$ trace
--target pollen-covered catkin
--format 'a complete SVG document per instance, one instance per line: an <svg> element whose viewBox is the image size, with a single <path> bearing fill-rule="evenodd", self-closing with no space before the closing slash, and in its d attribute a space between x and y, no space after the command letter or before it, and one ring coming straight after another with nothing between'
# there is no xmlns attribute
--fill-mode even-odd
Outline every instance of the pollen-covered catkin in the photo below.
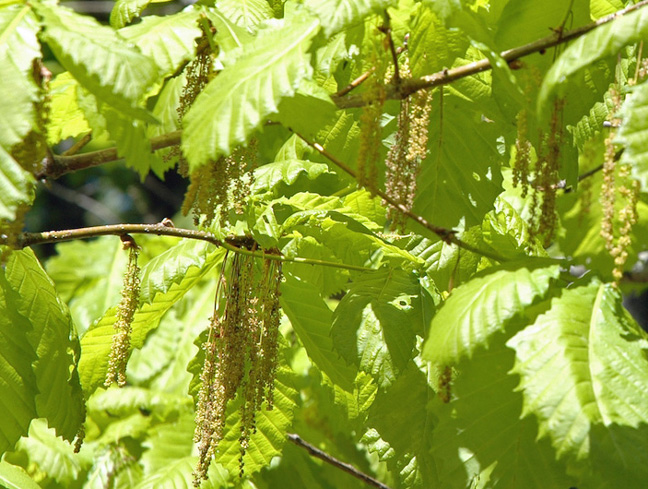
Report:
<svg viewBox="0 0 648 489"><path fill-rule="evenodd" d="M256 165L257 147L255 139L247 147L239 146L233 150L232 154L207 163L192 172L191 179L181 211L186 215L193 209L195 224L203 223L209 225L213 222L218 212L221 226L226 223L231 209L238 214L243 213L243 204L249 193L253 178L252 171Z"/></svg>
<svg viewBox="0 0 648 489"><path fill-rule="evenodd" d="M140 269L137 264L139 248L133 239L128 236L123 238L124 246L129 252L128 266L124 278L122 293L122 298L118 306L116 320L114 326L115 331L113 336L107 374L104 384L107 388L115 381L120 387L126 385L126 367L130 352L130 337L132 330L132 323L139 303L140 287Z"/></svg>
<svg viewBox="0 0 648 489"><path fill-rule="evenodd" d="M377 163L382 142L382 134L381 119L386 98L385 77L387 66L384 49L381 42L372 42L371 63L373 72L364 84L366 89L362 96L365 104L362 110L359 122L360 129L359 148L357 163L357 175L358 183L372 191L376 190L377 180Z"/></svg>
<svg viewBox="0 0 648 489"><path fill-rule="evenodd" d="M398 127L395 141L388 152L385 163L386 167L385 184L387 194L408 210L412 209L416 194L417 180L421 163L427 156L427 149L431 96L431 92L425 91L419 91L401 102L401 108L398 118ZM406 218L400 209L389 207L389 215L392 229L404 229Z"/></svg>
<svg viewBox="0 0 648 489"><path fill-rule="evenodd" d="M513 167L513 180L512 182L514 187L520 186L522 191L522 198L526 197L529 187L529 177L531 149L532 145L528 139L528 116L526 110L522 109L517 116L517 131L515 159Z"/></svg>
<svg viewBox="0 0 648 489"><path fill-rule="evenodd" d="M206 478L210 463L218 444L224 437L225 415L228 403L237 397L241 398L239 435L241 473L243 469L243 459L249 444L250 438L256 431L256 414L264 403L268 409L272 409L275 371L277 366L278 332L280 313L278 298L281 279L281 266L268 259L264 260L263 269L260 273L255 269L255 258L236 253L230 263L226 291L225 305L221 312L216 311L211 321L207 340L202 345L205 357L200 379L201 383L196 411L196 428L194 439L198 447L199 461L194 474L194 485L199 486L201 481Z"/></svg>

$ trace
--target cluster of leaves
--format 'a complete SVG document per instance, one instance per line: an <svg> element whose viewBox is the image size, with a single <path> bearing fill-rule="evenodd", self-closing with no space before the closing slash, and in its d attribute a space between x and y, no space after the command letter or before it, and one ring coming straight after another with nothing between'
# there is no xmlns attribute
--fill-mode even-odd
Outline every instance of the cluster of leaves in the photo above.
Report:
<svg viewBox="0 0 648 489"><path fill-rule="evenodd" d="M54 160L47 147L91 132L94 139L113 142L125 163L143 176L152 171L161 177L175 165L174 152L151 151L151 143L182 130L181 152L191 174L254 140L257 165L244 202L222 212L206 229L223 241L232 236L255 242L249 249L278 250L285 259L280 294L282 320L272 410L258 410L243 459L245 473L240 476L242 396L230 400L204 487L361 487L362 482L286 443L290 431L392 487L497 488L643 488L648 478L648 337L623 308L618 276L630 270L648 239L646 139L648 84L641 81L643 41L648 35L648 7L620 16L564 45L562 33L625 7L623 0L472 1L392 0L208 0L169 16L141 16L148 0L117 0L108 27L48 0L0 4L0 122L0 226L4 245L19 245L21 220L33 199L34 181ZM139 300L129 320L127 386L105 388L115 323L123 319L119 306L127 258L117 237L58 244L57 255L42 266L31 249L3 249L0 290L0 484L24 488L190 487L198 456L193 441L195 409L192 397L199 389L204 352L198 349L214 309L214 296L226 251L205 241L139 236ZM411 80L398 78L393 63L405 56L410 67L398 73L429 87L455 69L487 57L492 69L458 79L426 96L427 147L408 171L418 190L405 207L411 218L399 234L389 232L395 215L381 197L389 149L403 143L400 96ZM197 55L196 38L210 44L214 71L189 108L178 110L187 81L186 68ZM544 38L551 30L558 45L517 60L513 70L499 53ZM607 209L586 195L602 186L601 163L623 166L623 184L607 183ZM360 173L364 141L377 141L366 191L349 173ZM630 211L608 194L632 179L640 190ZM522 180L533 192L514 186L516 149L524 147L527 160ZM380 99L368 139L362 122L377 85ZM553 228L548 243L533 225L547 206ZM625 244L625 262L618 264L606 248L608 236ZM56 76L49 81L41 61L45 47L56 58ZM348 167L343 171L308 141L315 141ZM84 427L85 443L77 454L70 443ZM439 239L425 223L454 230ZM589 270L579 279L568 273L572 264ZM606 237L600 234L604 214L613 217ZM365 86L354 81L367 74L382 77ZM616 138L610 141L609 125L620 125ZM524 143L515 123L524 120ZM542 159L549 147L551 166Z"/></svg>

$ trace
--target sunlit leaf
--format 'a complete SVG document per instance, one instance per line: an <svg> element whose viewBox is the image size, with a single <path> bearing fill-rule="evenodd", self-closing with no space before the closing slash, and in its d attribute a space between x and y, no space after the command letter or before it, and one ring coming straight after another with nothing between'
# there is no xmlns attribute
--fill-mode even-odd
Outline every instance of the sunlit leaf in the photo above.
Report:
<svg viewBox="0 0 648 489"><path fill-rule="evenodd" d="M515 324L515 319L521 317L529 306L546 297L552 284L557 278L561 267L547 263L537 263L521 263L516 267L503 267L484 276L473 279L454 290L433 319L423 352L425 358L436 365L442 366L455 363L464 357L471 357L476 348L488 346L493 335Z"/></svg>
<svg viewBox="0 0 648 489"><path fill-rule="evenodd" d="M550 98L569 77L596 61L607 57L616 55L625 45L642 40L648 33L648 10L640 9L634 12L620 17L595 29L587 34L575 40L563 53L545 76L537 102L538 113L545 112L550 105Z"/></svg>
<svg viewBox="0 0 648 489"><path fill-rule="evenodd" d="M516 364L513 371L521 376L519 389L524 393L524 415L537 417L540 427L540 434L549 438L559 456L569 462L574 473L598 473L608 484L639 488L648 477L646 439L648 420L648 406L642 386L648 381L648 337L623 308L619 292L612 286L594 282L589 285L566 290L552 301L550 310L538 317L535 323L517 334L507 344L516 351Z"/></svg>
<svg viewBox="0 0 648 489"><path fill-rule="evenodd" d="M3 129L0 133L0 144L5 150L9 150L23 139L35 126L35 109L34 105L39 99L39 89L32 75L34 59L42 57L37 37L40 26L30 6L21 4L15 4L10 6L0 9L0 78L6 88L0 91L0 105L3 109L0 113L0 125Z"/></svg>
<svg viewBox="0 0 648 489"><path fill-rule="evenodd" d="M33 363L34 371L39 392L35 399L39 416L47 418L49 426L55 429L57 434L70 441L75 438L84 420L84 402L77 367L79 356L79 340L67 308L58 297L53 283L47 275L31 250L12 252L6 267L6 279L18 296L13 305L18 311L31 325L26 335L38 357Z"/></svg>
<svg viewBox="0 0 648 489"><path fill-rule="evenodd" d="M375 12L379 12L396 3L394 0L309 0L305 2L307 8L313 12L321 21L325 33L328 37L338 32L343 29L363 21L365 17Z"/></svg>
<svg viewBox="0 0 648 489"><path fill-rule="evenodd" d="M40 3L35 5L37 12L43 19L45 28L41 35L43 40L49 45L59 61L79 82L85 88L96 96L99 101L107 103L126 114L139 119L154 121L146 109L141 106L142 99L158 78L158 69L152 61L127 43L110 28L101 25L93 18L77 14L68 8Z"/></svg>
<svg viewBox="0 0 648 489"><path fill-rule="evenodd" d="M317 33L318 23L310 17L294 17L290 23L286 22L282 28L270 29L260 34L256 40L246 45L246 49L237 59L236 64L226 68L205 87L184 119L184 133L182 147L192 168L196 168L221 155L229 153L236 144L244 143L248 135L263 122L263 118L276 111L280 100L284 97L293 95L302 78L311 73L308 50L312 37Z"/></svg>

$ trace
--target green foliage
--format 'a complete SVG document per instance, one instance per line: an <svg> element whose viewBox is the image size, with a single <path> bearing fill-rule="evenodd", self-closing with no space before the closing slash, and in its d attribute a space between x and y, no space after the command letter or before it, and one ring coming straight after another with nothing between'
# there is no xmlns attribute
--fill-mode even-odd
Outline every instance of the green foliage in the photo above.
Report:
<svg viewBox="0 0 648 489"><path fill-rule="evenodd" d="M646 141L646 119L640 115L645 112L648 102L648 85L643 83L634 89L624 105L621 113L622 123L619 133L618 142L626 148L621 159L621 164L630 164L632 171L632 176L641 183L644 192L648 187L648 174L647 157L646 152L648 148L648 141Z"/></svg>
<svg viewBox="0 0 648 489"><path fill-rule="evenodd" d="M559 457L568 461L570 473L586 475L589 480L606 473L610 485L623 484L639 488L648 475L646 471L645 429L648 413L648 409L637 397L638 393L633 386L643 384L648 378L648 367L645 362L648 343L646 335L622 307L620 294L612 286L595 283L564 291L560 297L553 299L549 310L538 318L534 324L521 331L509 341L508 345L516 350L516 364L513 371L521 376L520 388L524 393L524 415L535 415L538 419L540 436L548 436ZM550 378L560 378L561 382L546 382Z"/></svg>
<svg viewBox="0 0 648 489"><path fill-rule="evenodd" d="M110 28L102 26L90 18L79 15L68 9L37 3L36 8L37 12L42 18L44 26L41 36L55 54L60 63L77 79L82 86L101 100L127 115L139 119L153 121L152 117L141 105L144 97L150 89L158 76L158 71L153 61L126 43Z"/></svg>
<svg viewBox="0 0 648 489"><path fill-rule="evenodd" d="M330 36L340 31L364 20L367 16L373 12L379 12L395 4L395 0L361 0L357 1L349 0L326 0L322 1L312 0L306 1L306 7L311 11L319 18L326 36Z"/></svg>
<svg viewBox="0 0 648 489"><path fill-rule="evenodd" d="M292 95L302 78L309 76L311 72L308 50L312 38L317 32L317 22L309 16L301 15L293 18L278 28L269 28L260 32L259 37L237 54L236 61L229 59L230 67L224 70L210 82L187 114L184 126L187 134L183 139L183 149L192 168L196 168L221 155L227 155L236 146L245 142L252 131L260 126L264 118L276 111L281 98Z"/></svg>
<svg viewBox="0 0 648 489"><path fill-rule="evenodd" d="M18 216L21 208L32 203L34 195L33 188L33 179L31 175L23 169L7 151L2 147L0 147L0 219L10 221L15 220Z"/></svg>
<svg viewBox="0 0 648 489"><path fill-rule="evenodd" d="M145 15L149 0L117 0L109 26L50 1L0 4L0 246L0 486L34 489L192 488L205 451L196 422L218 441L202 488L361 488L368 476L394 489L643 488L648 477L648 336L623 307L623 291L644 288L648 235L646 107L646 6L589 30L580 28L629 4L620 0L560 2L425 0L206 0L170 15ZM35 178L119 159L143 178L178 169L190 178L187 202L199 202L193 229L180 215L155 227L105 227L49 233L21 233L29 219ZM140 248L139 302L129 323L119 305L134 290L123 290L130 236ZM378 159L365 187L356 180L368 107L379 116L372 135ZM115 346L115 324L128 333L119 350L129 359L126 386L103 388ZM222 420L201 407L201 385L224 371L234 371L206 397L227 399ZM63 147L90 135L94 153L59 157ZM59 240L54 257L39 259L28 245ZM244 281L254 281L252 300L232 301ZM312 457L290 432L323 451L325 460ZM235 253L253 256L240 271L230 258ZM512 62L503 49L535 50ZM342 471L331 457L354 466L364 477ZM71 444L84 430L86 440L77 454ZM388 202L400 199L401 220ZM548 220L557 229L554 236L544 234ZM274 388L258 393L259 378Z"/></svg>
<svg viewBox="0 0 648 489"><path fill-rule="evenodd" d="M566 80L584 68L589 66L598 60L615 55L625 46L645 38L648 27L648 13L644 10L639 10L621 18L614 22L604 25L600 28L593 31L578 39L566 50L549 70L543 82L540 94L538 98L538 112L546 111L549 104L550 96L559 89L560 85Z"/></svg>
<svg viewBox="0 0 648 489"><path fill-rule="evenodd" d="M476 277L454 291L433 319L424 351L424 357L439 366L457 363L465 355L472 356L473 349L483 346L488 346L492 336L510 326L514 326L516 317L524 314L527 309L546 295L553 280L557 278L560 270L558 265L524 263L509 269L507 265L503 270L491 270L485 277Z"/></svg>
<svg viewBox="0 0 648 489"><path fill-rule="evenodd" d="M40 48L37 37L39 26L36 18L30 6L15 4L0 10L0 75L8 86L12 86L15 90L3 90L0 98L2 105L5 109L0 116L0 122L3 128L0 137L0 146L7 150L22 140L35 125L35 109L34 105L39 99L38 86L35 82L32 73L34 59L41 56Z"/></svg>

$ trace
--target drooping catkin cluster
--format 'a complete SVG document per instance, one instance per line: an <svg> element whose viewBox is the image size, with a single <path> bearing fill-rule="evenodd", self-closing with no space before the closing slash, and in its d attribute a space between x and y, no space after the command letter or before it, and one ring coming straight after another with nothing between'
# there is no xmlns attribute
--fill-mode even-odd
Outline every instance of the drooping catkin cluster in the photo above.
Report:
<svg viewBox="0 0 648 489"><path fill-rule="evenodd" d="M221 226L226 222L229 211L232 209L239 214L243 212L243 203L249 194L249 190L253 181L252 169L256 166L257 148L256 141L254 140L247 146L238 146L230 155L208 163L191 172L191 181L186 193L182 209L183 214L187 215L193 208L194 220L198 225L202 216L205 216L205 223L209 225L215 218L218 209Z"/></svg>
<svg viewBox="0 0 648 489"><path fill-rule="evenodd" d="M537 149L536 178L533 185L532 204L531 235L542 238L544 245L548 246L555 235L558 219L556 204L556 196L558 188L560 163L560 147L563 142L564 134L562 119L562 113L565 101L558 99L554 103L548 132L540 134L538 139L540 148Z"/></svg>
<svg viewBox="0 0 648 489"><path fill-rule="evenodd" d="M194 474L194 485L198 487L207 474L211 460L224 433L226 405L238 395L241 399L240 447L241 451L240 462L243 471L243 457L247 449L251 435L256 431L256 413L265 402L267 409L273 409L273 392L278 350L278 330L280 318L279 299L279 288L282 278L281 263L265 259L259 285L254 268L254 258L237 254L231 260L229 275L226 286L226 301L221 313L216 312L210 322L208 337L202 346L205 356L197 405L195 440L199 454L199 461Z"/></svg>
<svg viewBox="0 0 648 489"><path fill-rule="evenodd" d="M637 205L640 188L639 182L631 177L629 164L618 164L613 143L616 131L612 130L605 141L605 150L603 166L603 182L601 192L601 202L603 214L601 225L601 235L605 241L606 248L614 260L614 268L612 272L615 283L619 282L623 275L623 269L629 255L628 250L631 244L631 231L638 218ZM613 128L620 121L613 116L621 105L621 97L617 90L612 90L613 113L610 115ZM621 201L620 208L617 215L617 201Z"/></svg>
<svg viewBox="0 0 648 489"><path fill-rule="evenodd" d="M214 57L206 34L204 32L202 36L196 39L197 48L195 58L185 67L186 80L179 101L176 111L178 115L178 122L181 124L186 113L192 105L197 97L214 75L213 63ZM185 177L189 177L189 168L186 160L178 147L175 147L165 156L165 160L178 157L178 172Z"/></svg>
<svg viewBox="0 0 648 489"><path fill-rule="evenodd" d="M528 115L526 109L522 109L518 114L516 120L517 130L517 134L515 146L516 149L512 175L514 180L512 182L514 187L520 186L522 191L522 197L525 198L528 193L531 151L532 146L528 138Z"/></svg>
<svg viewBox="0 0 648 489"><path fill-rule="evenodd" d="M374 71L364 84L366 89L362 96L365 104L362 110L359 122L360 129L359 150L357 164L357 175L358 183L374 191L377 184L377 163L382 142L382 136L381 119L386 98L385 77L387 66L384 46L375 40L372 44L371 64Z"/></svg>
<svg viewBox="0 0 648 489"><path fill-rule="evenodd" d="M122 239L125 248L129 253L129 260L123 283L122 298L118 306L112 342L108 368L104 385L108 388L114 381L121 387L126 384L126 369L129 353L133 319L139 303L140 287L140 269L137 264L139 248L135 242L130 236L126 235Z"/></svg>
<svg viewBox="0 0 648 489"><path fill-rule="evenodd" d="M432 95L431 91L418 91L401 102L401 109L398 116L398 128L396 134L396 140L389 150L385 162L386 166L385 185L387 194L407 209L411 211L416 193L416 184L421 162L426 158L428 150L427 148ZM393 207L389 207L389 215L392 230L404 229L406 218L402 211ZM401 74L406 76L410 73L406 61L401 69Z"/></svg>

